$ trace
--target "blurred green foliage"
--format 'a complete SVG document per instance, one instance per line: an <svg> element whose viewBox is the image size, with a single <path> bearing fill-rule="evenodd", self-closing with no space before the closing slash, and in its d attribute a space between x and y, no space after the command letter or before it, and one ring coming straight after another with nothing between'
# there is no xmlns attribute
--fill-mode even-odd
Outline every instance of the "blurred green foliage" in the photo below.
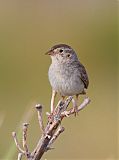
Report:
<svg viewBox="0 0 119 160"><path fill-rule="evenodd" d="M6 1L0 0L0 159L11 160L16 159L17 152L10 133L14 130L20 133L21 125L24 121L30 121L29 132L29 136L28 138L30 149L33 149L36 143L40 133L36 114L33 109L34 104L41 103L44 105L44 118L45 116L45 112L49 110L51 92L51 88L48 79L47 74L50 63L50 58L44 55L47 50L54 45L60 43L65 43L71 45L77 53L81 61L86 67L89 74L90 84L87 95L92 99L91 104L75 118L73 117L66 119L62 125L67 129L55 144L56 149L45 154L46 159L81 159L90 160L94 159L107 160L114 160L117 158L118 154L117 146L118 142L117 128L118 124L117 114L117 63L117 5L118 1L110 0L92 0L88 1L74 0L54 0L50 1L32 0L4 0Z"/></svg>

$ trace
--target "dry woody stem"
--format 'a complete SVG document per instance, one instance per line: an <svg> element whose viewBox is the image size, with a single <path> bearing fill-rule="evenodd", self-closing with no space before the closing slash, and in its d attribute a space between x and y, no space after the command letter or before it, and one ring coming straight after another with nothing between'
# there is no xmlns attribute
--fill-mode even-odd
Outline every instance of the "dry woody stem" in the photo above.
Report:
<svg viewBox="0 0 119 160"><path fill-rule="evenodd" d="M23 154L25 153L23 149L21 149L21 148L18 141L17 137L16 132L12 132L12 135L14 139L15 144L19 152Z"/></svg>
<svg viewBox="0 0 119 160"><path fill-rule="evenodd" d="M29 152L27 142L27 133L28 125L30 124L26 123L23 123L22 134L23 132L23 146L26 156L29 157Z"/></svg>
<svg viewBox="0 0 119 160"><path fill-rule="evenodd" d="M44 133L44 127L42 115L42 105L40 104L38 104L34 107L36 107L38 114L38 119L41 130L42 133Z"/></svg>
<svg viewBox="0 0 119 160"><path fill-rule="evenodd" d="M48 119L46 127L44 127L42 113L43 106L39 104L38 103L35 107L37 111L38 116L38 120L40 128L42 133L41 137L38 141L36 146L32 152L30 152L27 143L27 137L28 123L23 123L23 127L22 130L23 138L22 140L23 150L20 146L17 137L16 133L14 131L12 134L14 141L19 152L18 155L18 159L16 160L22 160L22 157L25 156L27 160L40 160L45 152L49 150L53 149L52 146L57 139L60 135L60 134L64 132L65 128L61 126L61 121L62 123L63 118L68 117L73 114L75 115L75 111L73 107L69 110L67 110L68 107L70 103L73 99L74 98L70 96L64 101L59 101L55 109L53 114L49 114L48 117ZM84 100L79 107L78 106L77 112L79 112L83 109L90 103L90 99L88 97L84 99Z"/></svg>
<svg viewBox="0 0 119 160"><path fill-rule="evenodd" d="M22 160L22 156L23 154L22 153L18 153L18 159L16 160Z"/></svg>

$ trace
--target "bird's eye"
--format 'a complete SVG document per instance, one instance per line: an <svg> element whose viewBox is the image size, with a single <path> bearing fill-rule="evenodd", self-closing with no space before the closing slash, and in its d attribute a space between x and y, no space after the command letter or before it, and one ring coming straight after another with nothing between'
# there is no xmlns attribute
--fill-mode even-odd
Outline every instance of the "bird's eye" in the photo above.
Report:
<svg viewBox="0 0 119 160"><path fill-rule="evenodd" d="M67 55L68 59L71 55L69 54Z"/></svg>
<svg viewBox="0 0 119 160"><path fill-rule="evenodd" d="M63 49L60 49L59 52L62 53L63 51Z"/></svg>

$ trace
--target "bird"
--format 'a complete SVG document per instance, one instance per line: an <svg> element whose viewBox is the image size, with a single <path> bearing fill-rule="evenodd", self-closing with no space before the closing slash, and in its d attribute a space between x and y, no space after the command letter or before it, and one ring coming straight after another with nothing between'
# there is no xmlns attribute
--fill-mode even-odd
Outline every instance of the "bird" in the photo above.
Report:
<svg viewBox="0 0 119 160"><path fill-rule="evenodd" d="M51 114L53 114L55 106L54 108L55 99L58 92L61 96L63 100L67 96L76 96L76 98L74 106L75 114L77 111L77 106L78 108L77 102L78 104L78 99L79 95L84 94L86 94L86 89L88 88L89 84L89 80L87 72L85 68L78 58L77 54L76 53L72 47L66 44L56 44L58 45L54 45L49 51L48 50L45 54L50 56L52 61L50 66L49 68L48 75L50 83L52 88L51 105Z"/></svg>

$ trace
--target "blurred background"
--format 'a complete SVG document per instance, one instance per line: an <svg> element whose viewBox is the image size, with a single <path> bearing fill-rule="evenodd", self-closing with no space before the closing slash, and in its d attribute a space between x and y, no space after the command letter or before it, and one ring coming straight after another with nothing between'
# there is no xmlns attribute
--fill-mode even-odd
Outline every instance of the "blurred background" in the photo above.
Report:
<svg viewBox="0 0 119 160"><path fill-rule="evenodd" d="M43 159L66 160L70 159L85 160L118 160L118 119L117 82L118 78L117 65L117 20L117 5L118 1L114 0L54 0L50 1L46 0L0 0L0 160L12 160L17 158L17 151L11 135L12 130L17 132L19 140L21 140L21 127L23 122L29 122L30 124L28 134L28 139L30 150L34 148L40 135L40 131L38 123L37 116L34 106L36 103L40 103L44 105L44 119L46 123L46 117L45 112L50 110L49 105L50 107L51 88L47 77L48 68L51 62L50 57L43 55L47 50L54 45L60 43L65 43L72 46L75 50L88 71L90 82L89 88L87 94L90 98L91 102L76 118L73 116L64 120L62 125L65 127L65 131L56 142L54 145L55 150L50 151L44 155Z"/></svg>

